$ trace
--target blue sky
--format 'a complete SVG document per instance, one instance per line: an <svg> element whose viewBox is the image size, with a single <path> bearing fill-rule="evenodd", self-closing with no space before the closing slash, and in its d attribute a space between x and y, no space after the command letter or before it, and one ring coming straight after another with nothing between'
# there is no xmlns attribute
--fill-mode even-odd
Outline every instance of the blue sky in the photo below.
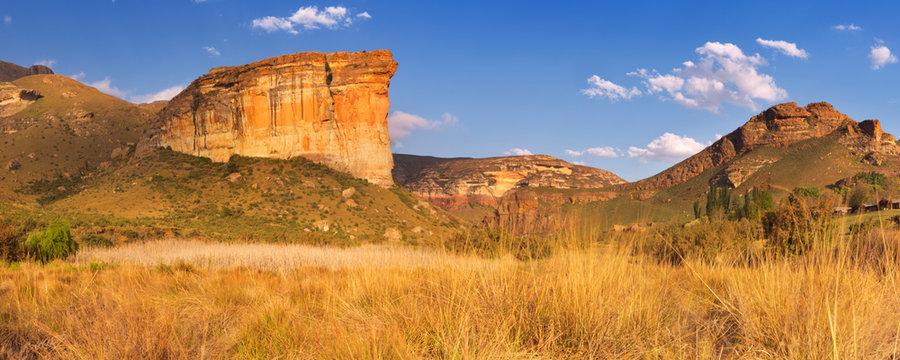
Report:
<svg viewBox="0 0 900 360"><path fill-rule="evenodd" d="M900 5L890 2L721 2L662 2L412 1L286 1L190 0L42 1L39 6L29 2L0 0L0 59L23 65L46 62L56 71L133 102L168 97L213 67L245 64L262 58L303 51L350 51L390 49L400 65L390 87L394 152L441 156L496 156L512 153L546 154L612 171L631 181L652 175L743 124L751 116L777 103L827 101L856 120L881 119L886 132L900 131L900 68L896 54L900 49Z"/></svg>

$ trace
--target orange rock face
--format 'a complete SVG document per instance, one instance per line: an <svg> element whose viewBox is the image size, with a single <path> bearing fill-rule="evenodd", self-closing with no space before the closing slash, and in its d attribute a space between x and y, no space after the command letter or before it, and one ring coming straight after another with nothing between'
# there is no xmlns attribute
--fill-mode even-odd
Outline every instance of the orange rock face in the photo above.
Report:
<svg viewBox="0 0 900 360"><path fill-rule="evenodd" d="M393 185L391 174L393 163L388 132L387 113L389 108L388 87L397 65L388 50L351 53L341 52L328 54L311 52L280 56L241 66L216 68L198 79L169 102L149 129L138 149L139 154L155 147L170 147L176 151L207 157L218 162L226 161L233 155L287 159L301 156L383 186Z"/></svg>
<svg viewBox="0 0 900 360"><path fill-rule="evenodd" d="M836 110L826 102L812 103L802 108L791 102L774 106L753 117L741 127L725 136L697 154L650 178L629 185L632 189L645 190L664 189L685 181L708 169L726 163L737 156L760 146L784 147L810 138L826 136L846 124L858 124L853 120Z"/></svg>

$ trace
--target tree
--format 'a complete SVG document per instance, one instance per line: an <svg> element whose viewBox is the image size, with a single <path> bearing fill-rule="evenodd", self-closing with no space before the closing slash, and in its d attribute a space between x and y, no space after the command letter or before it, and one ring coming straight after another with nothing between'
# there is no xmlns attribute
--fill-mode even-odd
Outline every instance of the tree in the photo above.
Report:
<svg viewBox="0 0 900 360"><path fill-rule="evenodd" d="M871 194L868 186L864 185L858 185L852 189L849 195L848 202L848 206L854 209L857 209L863 206L869 199Z"/></svg>
<svg viewBox="0 0 900 360"><path fill-rule="evenodd" d="M56 259L65 258L76 253L78 249L78 245L72 238L70 232L70 228L67 223L61 222L50 225L47 229L30 234L24 243L24 247L27 255L34 259L45 263Z"/></svg>

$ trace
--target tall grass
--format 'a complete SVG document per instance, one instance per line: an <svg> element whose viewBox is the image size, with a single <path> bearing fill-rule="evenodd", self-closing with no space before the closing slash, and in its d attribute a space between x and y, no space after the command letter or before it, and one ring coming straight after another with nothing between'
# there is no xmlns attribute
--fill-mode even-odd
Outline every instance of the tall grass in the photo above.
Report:
<svg viewBox="0 0 900 360"><path fill-rule="evenodd" d="M550 256L523 260L503 251L494 257L474 257L453 252L379 246L321 249L314 255L302 255L316 250L273 245L209 244L177 242L152 243L144 247L92 248L79 255L75 263L28 264L0 269L0 354L16 358L118 359L125 358L283 358L400 359L413 358L630 359L713 359L732 358L773 359L888 359L900 356L900 275L897 271L900 234L886 225L869 232L853 234L830 232L827 244L794 256L761 256L754 262L715 261L700 252L680 255L681 262L666 261L646 252L635 252L633 242L653 242L662 235L656 231L628 233L615 240L585 245L581 237L599 235L572 230L572 239L559 238ZM212 254L208 257L187 256L190 247ZM732 259L731 254L724 248L718 258Z"/></svg>

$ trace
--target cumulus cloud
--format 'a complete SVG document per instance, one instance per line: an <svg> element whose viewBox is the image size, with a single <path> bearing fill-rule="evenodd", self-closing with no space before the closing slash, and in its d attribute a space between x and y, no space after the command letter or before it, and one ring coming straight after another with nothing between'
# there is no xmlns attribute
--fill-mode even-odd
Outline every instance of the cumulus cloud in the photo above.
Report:
<svg viewBox="0 0 900 360"><path fill-rule="evenodd" d="M105 79L95 82L91 83L87 83L87 85L93 87L102 92L107 94L121 98L125 98L127 92L119 89L111 83L111 79L108 77L103 78Z"/></svg>
<svg viewBox="0 0 900 360"><path fill-rule="evenodd" d="M533 155L533 153L527 149L517 148L513 148L503 153L506 155L514 155L518 156Z"/></svg>
<svg viewBox="0 0 900 360"><path fill-rule="evenodd" d="M309 30L324 28L333 29L349 26L353 22L353 18L368 19L372 17L366 12L362 12L355 15L351 15L348 9L340 6L329 6L321 10L316 6L309 6L305 7L301 7L291 15L287 17L268 16L252 20L252 27L262 29L268 32L283 31L293 34L299 33L298 27L302 27L302 29Z"/></svg>
<svg viewBox="0 0 900 360"><path fill-rule="evenodd" d="M668 162L673 163L682 160L695 154L706 147L706 146L689 137L684 137L670 133L664 133L662 136L652 141L644 148L634 147L629 147L627 153L629 157L644 162Z"/></svg>
<svg viewBox="0 0 900 360"><path fill-rule="evenodd" d="M587 154L598 157L615 158L619 156L619 152L615 149L611 147L608 146L604 147L596 147L585 150Z"/></svg>
<svg viewBox="0 0 900 360"><path fill-rule="evenodd" d="M782 54L793 57L805 59L808 58L808 53L803 49L799 49L795 43L790 43L785 41L779 40L765 40L757 37L756 42L762 46L779 50Z"/></svg>
<svg viewBox="0 0 900 360"><path fill-rule="evenodd" d="M220 56L221 54L215 47L209 46L203 46L202 49L206 51L209 55L214 56Z"/></svg>
<svg viewBox="0 0 900 360"><path fill-rule="evenodd" d="M862 30L862 28L851 23L851 24L847 25L843 25L841 24L833 26L832 28L839 31L858 31Z"/></svg>
<svg viewBox="0 0 900 360"><path fill-rule="evenodd" d="M402 139L408 136L417 129L438 129L457 125L459 121L457 117L449 113L444 113L439 120L430 120L420 116L400 111L392 111L388 117L389 133L392 141L395 147L402 147Z"/></svg>
<svg viewBox="0 0 900 360"><path fill-rule="evenodd" d="M888 64L898 63L898 58L893 54L889 48L883 45L879 44L871 47L871 50L869 56L872 65L872 69L876 70L881 68Z"/></svg>
<svg viewBox="0 0 900 360"><path fill-rule="evenodd" d="M183 85L176 85L156 93L134 96L130 98L132 102L137 103L148 103L160 100L170 100L179 93L184 90L185 86Z"/></svg>
<svg viewBox="0 0 900 360"><path fill-rule="evenodd" d="M571 163L576 165L585 166L586 164L585 162L581 161L572 161Z"/></svg>
<svg viewBox="0 0 900 360"><path fill-rule="evenodd" d="M44 59L42 60L36 61L34 65L41 65L49 67L53 67L54 64L55 66L56 60L50 59Z"/></svg>
<svg viewBox="0 0 900 360"><path fill-rule="evenodd" d="M582 89L581 92L591 98L598 97L606 97L613 101L617 101L621 99L630 99L635 96L641 95L641 91L634 87L628 89L612 82L604 79L596 75L592 75L587 81L589 83L590 87L586 89Z"/></svg>
<svg viewBox="0 0 900 360"><path fill-rule="evenodd" d="M673 100L685 107L717 112L724 102L757 110L756 99L771 102L787 98L787 92L777 86L771 76L759 72L759 68L768 64L759 54L747 55L736 45L730 43L709 42L695 49L700 59L681 62L682 67L673 69L671 73L662 74L654 70L640 69L627 73L627 75L642 78L645 90L640 90L635 87L629 88L613 83L594 75L587 81L593 86L581 92L589 97L604 96L613 100L626 99L636 96L658 94L664 99ZM796 48L795 44L778 42L759 39L768 44L794 56L806 55L804 50Z"/></svg>
<svg viewBox="0 0 900 360"><path fill-rule="evenodd" d="M574 157L578 157L583 155L585 153L582 151L576 151L568 149L564 152L568 155Z"/></svg>

